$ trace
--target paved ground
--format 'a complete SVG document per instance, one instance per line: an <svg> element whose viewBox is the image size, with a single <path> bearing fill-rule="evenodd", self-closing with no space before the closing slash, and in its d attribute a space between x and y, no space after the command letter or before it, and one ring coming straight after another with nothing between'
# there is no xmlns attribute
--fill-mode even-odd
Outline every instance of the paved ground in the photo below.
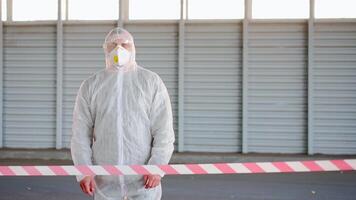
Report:
<svg viewBox="0 0 356 200"><path fill-rule="evenodd" d="M288 154L266 153L262 154L258 153L250 153L246 154L236 153L201 153L185 152L181 153L175 152L172 157L170 161L172 163L207 163L230 162L252 162L275 161L281 161L304 160L309 160L332 159L355 159L356 155L324 155L318 154L314 155L298 154ZM59 150L53 149L26 149L0 148L0 163L6 163L10 160L31 160L35 159L39 161L42 160L52 160L54 159L71 161L71 155L69 149L63 149Z"/></svg>
<svg viewBox="0 0 356 200"><path fill-rule="evenodd" d="M309 199L336 200L352 200L356 199L356 172L346 172L342 173L338 172L326 173L311 173L289 174L229 175L201 175L193 176L189 175L181 176L166 176L163 180L163 199L174 200L206 200L229 199L252 200L304 200ZM3 200L36 200L40 199L55 200L76 200L93 199L82 193L79 186L73 177L0 177L0 199Z"/></svg>
<svg viewBox="0 0 356 200"><path fill-rule="evenodd" d="M283 174L251 174L229 175L196 175L172 176L166 175L162 182L163 186L163 200L207 200L228 199L251 200L304 200L308 199L333 200L356 200L356 172L328 172L326 173L305 173ZM93 199L82 193L74 177L0 177L0 200L36 200L40 199L57 200L69 200ZM22 165L37 164L35 165L56 164L71 165L71 161L51 160L22 160L0 159L0 165Z"/></svg>

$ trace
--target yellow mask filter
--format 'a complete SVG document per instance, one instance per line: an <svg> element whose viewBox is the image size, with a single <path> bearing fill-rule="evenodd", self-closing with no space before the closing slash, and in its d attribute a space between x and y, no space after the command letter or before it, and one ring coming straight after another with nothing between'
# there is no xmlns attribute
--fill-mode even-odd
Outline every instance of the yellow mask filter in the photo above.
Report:
<svg viewBox="0 0 356 200"><path fill-rule="evenodd" d="M119 59L118 55L114 55L113 60L114 58L114 62L116 65L119 61Z"/></svg>

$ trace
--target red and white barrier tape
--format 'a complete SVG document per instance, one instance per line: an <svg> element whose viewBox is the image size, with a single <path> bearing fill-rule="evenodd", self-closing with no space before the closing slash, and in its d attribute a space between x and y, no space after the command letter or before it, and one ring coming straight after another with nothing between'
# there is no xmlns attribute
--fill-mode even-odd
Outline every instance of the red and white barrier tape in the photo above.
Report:
<svg viewBox="0 0 356 200"><path fill-rule="evenodd" d="M133 175L156 174L176 175L193 174L235 174L258 173L280 173L303 172L314 172L337 171L345 171L356 170L356 159L345 159L343 160L323 160L301 161L273 162L265 162L229 163L199 164L183 164L161 165L93 165L89 166L85 165L67 166L60 166L56 165L48 166L0 166L0 176L60 176L83 175Z"/></svg>

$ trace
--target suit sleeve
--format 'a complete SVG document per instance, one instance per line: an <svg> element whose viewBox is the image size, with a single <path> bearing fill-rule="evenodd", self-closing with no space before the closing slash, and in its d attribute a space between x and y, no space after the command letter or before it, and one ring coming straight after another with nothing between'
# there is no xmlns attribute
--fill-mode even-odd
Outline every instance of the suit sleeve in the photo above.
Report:
<svg viewBox="0 0 356 200"><path fill-rule="evenodd" d="M93 120L91 114L89 100L89 88L87 82L83 81L81 84L76 97L73 113L72 131L71 144L71 154L74 165L92 165L92 153L91 144L93 136L93 124L94 126ZM78 182L82 180L85 176L83 175L77 175L76 178Z"/></svg>
<svg viewBox="0 0 356 200"><path fill-rule="evenodd" d="M168 164L173 152L174 148L174 143L175 139L173 125L173 120L171 103L169 95L166 87L163 82L161 78L157 75L156 88L155 90L151 108L150 115L151 128L150 128L153 139L150 158L148 162L149 165L164 164Z"/></svg>

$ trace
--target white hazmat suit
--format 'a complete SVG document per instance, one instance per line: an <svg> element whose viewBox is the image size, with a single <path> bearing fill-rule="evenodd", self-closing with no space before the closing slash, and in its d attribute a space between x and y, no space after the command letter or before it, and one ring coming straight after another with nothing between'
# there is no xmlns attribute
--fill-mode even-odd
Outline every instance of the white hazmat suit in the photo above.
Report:
<svg viewBox="0 0 356 200"><path fill-rule="evenodd" d="M106 67L90 76L81 83L76 99L73 114L71 145L71 153L74 165L121 165L168 164L174 149L174 135L171 102L166 86L158 74L138 65L135 60L135 48L133 38L129 32L120 28L115 28L107 35L103 46L106 58ZM144 200L150 199L155 200L161 199L162 191L161 184L153 188L145 189L142 175L119 176L113 175L96 175L94 178L96 185L94 196L95 200L127 199ZM80 182L84 176L76 176L77 181Z"/></svg>

